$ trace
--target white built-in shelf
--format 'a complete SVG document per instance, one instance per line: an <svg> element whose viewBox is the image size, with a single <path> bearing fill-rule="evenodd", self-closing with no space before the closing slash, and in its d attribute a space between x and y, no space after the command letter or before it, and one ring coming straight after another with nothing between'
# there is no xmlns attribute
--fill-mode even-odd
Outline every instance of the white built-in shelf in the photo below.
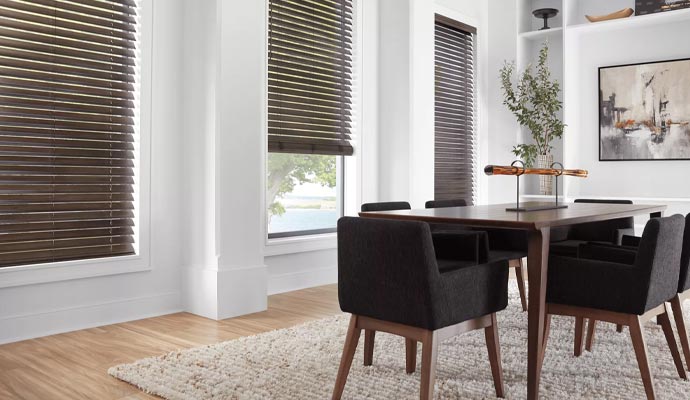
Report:
<svg viewBox="0 0 690 400"><path fill-rule="evenodd" d="M651 14L598 22L569 25L565 28L569 32L593 32L606 31L614 29L631 29L648 26L656 26L681 21L686 21L690 22L690 9L683 9L671 11Z"/></svg>
<svg viewBox="0 0 690 400"><path fill-rule="evenodd" d="M563 28L561 27L549 28L551 29L533 31L525 32L519 34L520 37L525 39L538 41L536 40L550 39L558 36L562 34Z"/></svg>

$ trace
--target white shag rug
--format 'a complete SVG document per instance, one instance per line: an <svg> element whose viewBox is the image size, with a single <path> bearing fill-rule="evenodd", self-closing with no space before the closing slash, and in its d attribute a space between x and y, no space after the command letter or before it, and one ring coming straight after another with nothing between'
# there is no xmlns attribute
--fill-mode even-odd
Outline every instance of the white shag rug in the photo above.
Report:
<svg viewBox="0 0 690 400"><path fill-rule="evenodd" d="M290 399L298 400L330 398L340 359L349 316L340 315L293 327L203 347L178 351L111 368L108 374L134 385L146 392L168 399ZM645 399L644 390L627 327L622 334L615 333L615 325L598 323L594 353L584 352L580 358L573 357L574 318L554 317L542 373L540 394L543 399ZM379 333L376 337L373 367L362 366L363 334L360 341L343 397L347 399L418 399L421 353L418 357L417 373L410 375L405 374L404 340L400 337ZM483 332L479 330L450 339L442 343L439 350L435 395L437 399L494 399L495 395ZM521 311L515 282L511 281L509 308L498 314L502 362L508 400L526 398L527 314ZM658 399L690 399L690 383L679 378L660 327L651 322L645 325L645 333Z"/></svg>

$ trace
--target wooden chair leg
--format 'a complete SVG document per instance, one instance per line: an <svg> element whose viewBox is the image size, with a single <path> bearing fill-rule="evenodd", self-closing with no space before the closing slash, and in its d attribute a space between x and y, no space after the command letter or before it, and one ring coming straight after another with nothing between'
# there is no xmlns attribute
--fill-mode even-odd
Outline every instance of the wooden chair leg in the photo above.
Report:
<svg viewBox="0 0 690 400"><path fill-rule="evenodd" d="M675 338L671 325L669 317L670 307L668 303L664 303L665 312L657 317L661 325L675 365L681 379L688 380L687 376Z"/></svg>
<svg viewBox="0 0 690 400"><path fill-rule="evenodd" d="M416 340L405 338L406 358L406 373L411 374L415 372L416 368L417 344L418 343Z"/></svg>
<svg viewBox="0 0 690 400"><path fill-rule="evenodd" d="M683 313L682 302L679 295L676 295L671 302L672 309L677 330L679 335L682 348L687 368L690 369L690 345L686 326Z"/></svg>
<svg viewBox="0 0 690 400"><path fill-rule="evenodd" d="M523 312L526 312L528 310L527 297L525 286L524 272L523 267L523 261L524 260L520 259L515 261L515 270L516 276L520 297Z"/></svg>
<svg viewBox="0 0 690 400"><path fill-rule="evenodd" d="M370 330L364 330L365 335L364 339L364 366L371 366L373 363L373 358L375 337L376 331Z"/></svg>
<svg viewBox="0 0 690 400"><path fill-rule="evenodd" d="M546 314L545 322L544 327L543 343L543 347L542 354L545 355L545 351L547 346L548 339L550 334L551 317L551 314Z"/></svg>
<svg viewBox="0 0 690 400"><path fill-rule="evenodd" d="M420 400L429 400L433 399L434 386L435 380L438 351L438 339L436 331L427 331L422 342L422 358L421 375L420 396Z"/></svg>
<svg viewBox="0 0 690 400"><path fill-rule="evenodd" d="M585 347L587 351L591 352L593 347L596 325L596 320L592 318L590 318L588 324Z"/></svg>
<svg viewBox="0 0 690 400"><path fill-rule="evenodd" d="M617 324L616 326L616 330L619 334L620 333L623 331L623 325Z"/></svg>
<svg viewBox="0 0 690 400"><path fill-rule="evenodd" d="M655 400L655 395L654 384L649 366L647 348L642 330L642 325L639 316L632 316L629 328L632 341L641 375L646 394L648 400Z"/></svg>
<svg viewBox="0 0 690 400"><path fill-rule="evenodd" d="M340 364L332 396L332 400L337 400L341 399L352 363L361 332L361 330L358 326L358 318L356 315L352 315L350 321L346 337Z"/></svg>
<svg viewBox="0 0 690 400"><path fill-rule="evenodd" d="M579 357L582 353L583 336L584 322L584 317L576 317L575 329L574 352L574 357Z"/></svg>
<svg viewBox="0 0 690 400"><path fill-rule="evenodd" d="M501 362L500 347L497 324L496 315L494 312L491 316L492 324L484 329L490 364L497 398L504 398L504 389L503 374Z"/></svg>

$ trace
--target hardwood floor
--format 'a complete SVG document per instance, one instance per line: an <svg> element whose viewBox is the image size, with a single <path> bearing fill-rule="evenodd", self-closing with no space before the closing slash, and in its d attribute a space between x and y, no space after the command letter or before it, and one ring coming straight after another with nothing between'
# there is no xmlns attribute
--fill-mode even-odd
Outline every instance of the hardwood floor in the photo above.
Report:
<svg viewBox="0 0 690 400"><path fill-rule="evenodd" d="M340 312L337 299L337 285L331 285L276 295L269 297L267 311L222 321L214 321L186 313L181 313L78 331L0 346L0 399L103 399L155 399L130 385L109 376L106 371L109 367L178 349L196 347L292 326L300 323L331 316Z"/></svg>

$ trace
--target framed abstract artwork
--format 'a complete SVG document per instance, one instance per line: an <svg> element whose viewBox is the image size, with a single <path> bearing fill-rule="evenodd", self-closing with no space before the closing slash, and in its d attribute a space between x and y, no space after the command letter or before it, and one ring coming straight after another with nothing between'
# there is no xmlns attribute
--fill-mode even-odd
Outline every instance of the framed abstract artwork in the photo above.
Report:
<svg viewBox="0 0 690 400"><path fill-rule="evenodd" d="M644 15L662 12L678 10L679 9L690 8L690 0L635 0L635 16Z"/></svg>
<svg viewBox="0 0 690 400"><path fill-rule="evenodd" d="M662 61L603 67L599 67L599 161L610 161L690 160L690 59Z"/></svg>

